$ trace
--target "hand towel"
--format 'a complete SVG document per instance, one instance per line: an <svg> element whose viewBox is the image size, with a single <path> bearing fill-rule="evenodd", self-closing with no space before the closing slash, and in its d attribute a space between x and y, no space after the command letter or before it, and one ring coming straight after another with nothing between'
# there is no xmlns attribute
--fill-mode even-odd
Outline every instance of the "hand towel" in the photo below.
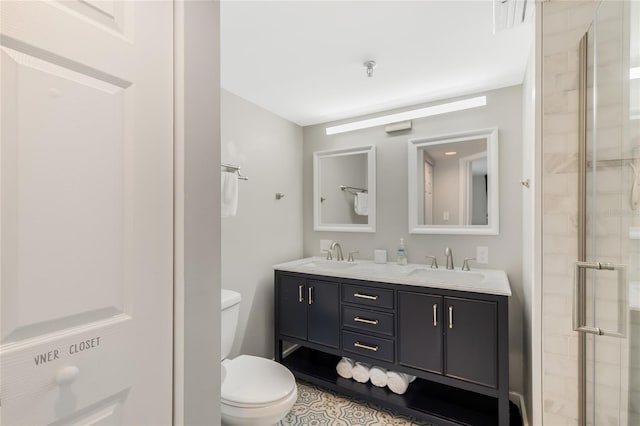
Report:
<svg viewBox="0 0 640 426"><path fill-rule="evenodd" d="M351 379L353 376L353 368L355 363L351 358L342 357L336 366L336 370L338 374L342 377L346 379Z"/></svg>
<svg viewBox="0 0 640 426"><path fill-rule="evenodd" d="M356 362L354 367L352 371L353 371L353 379L360 383L366 383L369 379L371 365L366 363Z"/></svg>
<svg viewBox="0 0 640 426"><path fill-rule="evenodd" d="M368 216L368 193L360 192L356 192L354 200L354 210L357 215Z"/></svg>
<svg viewBox="0 0 640 426"><path fill-rule="evenodd" d="M372 384L378 387L385 387L387 384L388 378L387 374L387 370L381 367L373 366L370 370L370 380Z"/></svg>
<svg viewBox="0 0 640 426"><path fill-rule="evenodd" d="M408 388L409 384L415 380L415 376L407 375L409 374L399 372L389 371L387 374L387 385L391 391L397 394L404 394Z"/></svg>
<svg viewBox="0 0 640 426"><path fill-rule="evenodd" d="M235 216L237 212L238 200L238 175L234 172L222 172L221 177L221 213L222 217L226 217Z"/></svg>

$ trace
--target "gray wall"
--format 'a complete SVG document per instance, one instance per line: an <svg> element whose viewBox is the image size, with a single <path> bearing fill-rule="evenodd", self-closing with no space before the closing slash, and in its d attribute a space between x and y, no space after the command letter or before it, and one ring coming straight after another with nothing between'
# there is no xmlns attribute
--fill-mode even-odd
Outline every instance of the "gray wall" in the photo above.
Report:
<svg viewBox="0 0 640 426"><path fill-rule="evenodd" d="M302 128L271 113L229 92L222 90L221 105L222 162L240 165L242 173L250 177L248 181L239 180L239 196L237 216L222 218L222 287L240 292L242 296L240 317L231 358L241 353L273 358L273 265L286 261L302 257ZM275 192L285 193L285 197L276 201Z"/></svg>
<svg viewBox="0 0 640 426"><path fill-rule="evenodd" d="M510 300L510 388L519 392L523 392L523 322L521 185L522 127L522 86L515 86L487 92L487 106L413 121L413 130L406 132L388 135L379 127L329 136L324 135L328 123L304 128L303 166L304 170L304 256L320 255L320 239L330 239L340 242L345 252L359 250L361 258L373 259L373 249L387 249L390 261L394 261L399 239L404 237L410 263L425 263L424 255L438 255L442 264L444 247L452 247L456 266L461 265L463 257L475 257L475 246L489 246L489 264L485 267L506 270L514 293ZM500 236L412 235L408 235L407 139L484 128L499 127L500 173ZM377 152L377 233L366 233L317 232L313 230L312 157L313 152L375 143Z"/></svg>

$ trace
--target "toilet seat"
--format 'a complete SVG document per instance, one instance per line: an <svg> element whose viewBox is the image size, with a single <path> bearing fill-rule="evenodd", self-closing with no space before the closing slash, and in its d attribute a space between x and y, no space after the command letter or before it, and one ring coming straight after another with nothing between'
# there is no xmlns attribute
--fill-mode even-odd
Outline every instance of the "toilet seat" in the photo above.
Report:
<svg viewBox="0 0 640 426"><path fill-rule="evenodd" d="M265 407L276 404L291 397L292 393L297 391L294 376L287 368L274 361L264 358L247 355L241 355L234 359L223 361L226 374L221 390L221 402L226 405L243 408L256 408Z"/></svg>

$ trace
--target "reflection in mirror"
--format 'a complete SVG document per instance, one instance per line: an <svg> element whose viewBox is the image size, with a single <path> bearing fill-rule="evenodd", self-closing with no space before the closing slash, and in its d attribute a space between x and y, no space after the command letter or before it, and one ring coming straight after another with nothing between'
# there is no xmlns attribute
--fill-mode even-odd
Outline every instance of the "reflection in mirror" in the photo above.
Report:
<svg viewBox="0 0 640 426"><path fill-rule="evenodd" d="M418 216L418 223L422 225L488 225L487 204L487 164L486 139L475 140L426 146L419 148L418 154L423 160L418 166L420 175L424 177L424 188L420 191L424 196L424 202L419 204L418 208L423 210ZM462 189L456 192L453 188Z"/></svg>
<svg viewBox="0 0 640 426"><path fill-rule="evenodd" d="M498 231L497 128L444 136L413 139L409 141L409 212L411 233L464 234L481 234L496 235Z"/></svg>
<svg viewBox="0 0 640 426"><path fill-rule="evenodd" d="M314 230L358 232L375 232L375 158L373 146L348 149L319 152L314 153Z"/></svg>

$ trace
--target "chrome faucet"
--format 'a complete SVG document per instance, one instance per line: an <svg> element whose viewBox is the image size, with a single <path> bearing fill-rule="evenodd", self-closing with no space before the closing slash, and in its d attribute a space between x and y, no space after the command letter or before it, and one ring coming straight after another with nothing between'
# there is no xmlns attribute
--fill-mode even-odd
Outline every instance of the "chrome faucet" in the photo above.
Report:
<svg viewBox="0 0 640 426"><path fill-rule="evenodd" d="M453 260L452 251L449 247L446 247L445 251L446 263L446 269L451 270L455 269L454 268Z"/></svg>
<svg viewBox="0 0 640 426"><path fill-rule="evenodd" d="M344 259L342 250L340 244L334 241L330 246L329 249L332 250L335 248L336 250L336 260L339 261L343 261Z"/></svg>

